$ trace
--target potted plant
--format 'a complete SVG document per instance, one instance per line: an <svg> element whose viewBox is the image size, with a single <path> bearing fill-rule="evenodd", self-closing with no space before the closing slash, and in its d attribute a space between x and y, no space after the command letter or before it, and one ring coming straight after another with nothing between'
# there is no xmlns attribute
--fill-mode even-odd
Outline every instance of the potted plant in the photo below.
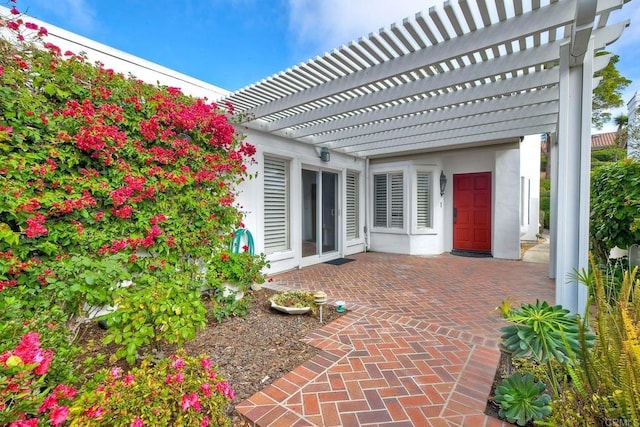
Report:
<svg viewBox="0 0 640 427"><path fill-rule="evenodd" d="M234 292L237 300L243 296L243 295L252 285L257 284L261 285L265 280L265 274L261 271L265 267L269 267L269 264L264 254L257 255L253 255L248 252L234 252L227 250L215 254L207 266L207 283L209 287L223 287L223 296L227 296Z"/></svg>

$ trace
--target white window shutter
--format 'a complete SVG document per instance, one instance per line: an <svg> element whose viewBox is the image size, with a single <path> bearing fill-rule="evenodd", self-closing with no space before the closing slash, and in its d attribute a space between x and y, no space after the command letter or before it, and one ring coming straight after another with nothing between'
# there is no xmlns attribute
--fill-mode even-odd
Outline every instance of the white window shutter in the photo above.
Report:
<svg viewBox="0 0 640 427"><path fill-rule="evenodd" d="M432 190L432 172L418 172L417 177L417 201L416 199L417 207L417 229L432 228L432 214L431 216L432 209L431 202L432 198L431 194Z"/></svg>
<svg viewBox="0 0 640 427"><path fill-rule="evenodd" d="M290 249L289 234L289 195L288 191L289 171L288 160L264 156L264 227L265 253L267 254L284 251Z"/></svg>
<svg viewBox="0 0 640 427"><path fill-rule="evenodd" d="M374 176L374 226L386 228L387 226L387 175L385 174Z"/></svg>
<svg viewBox="0 0 640 427"><path fill-rule="evenodd" d="M346 228L347 240L352 240L359 237L359 220L358 197L358 177L356 173L350 172L346 174Z"/></svg>
<svg viewBox="0 0 640 427"><path fill-rule="evenodd" d="M404 190L403 173L394 173L389 175L390 183L390 199L389 203L390 211L390 219L389 228L404 228Z"/></svg>

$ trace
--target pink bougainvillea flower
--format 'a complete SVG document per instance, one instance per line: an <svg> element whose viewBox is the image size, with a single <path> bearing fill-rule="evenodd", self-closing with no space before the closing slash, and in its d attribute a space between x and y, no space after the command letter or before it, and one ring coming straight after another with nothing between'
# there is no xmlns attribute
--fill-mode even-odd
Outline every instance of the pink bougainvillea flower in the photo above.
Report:
<svg viewBox="0 0 640 427"><path fill-rule="evenodd" d="M15 15L19 15L20 14L19 10L15 7L17 6L13 6L10 11L11 13L11 14Z"/></svg>
<svg viewBox="0 0 640 427"><path fill-rule="evenodd" d="M20 420L13 422L8 426L10 427L37 427L39 420L38 418L29 418L31 419L24 420Z"/></svg>
<svg viewBox="0 0 640 427"><path fill-rule="evenodd" d="M36 214L35 216L27 219L27 228L25 231L27 237L32 238L42 235L47 234L48 230L43 225L46 219L43 214Z"/></svg>
<svg viewBox="0 0 640 427"><path fill-rule="evenodd" d="M58 399L73 399L77 391L74 387L71 387L66 385L60 384L61 385L57 385L54 391Z"/></svg>
<svg viewBox="0 0 640 427"><path fill-rule="evenodd" d="M58 403L56 395L52 393L45 397L42 402L38 410L39 413L43 413L51 409L58 407Z"/></svg>
<svg viewBox="0 0 640 427"><path fill-rule="evenodd" d="M216 387L217 391L221 393L226 397L231 400L233 400L235 396L235 392L226 381L221 381L216 384Z"/></svg>
<svg viewBox="0 0 640 427"><path fill-rule="evenodd" d="M135 382L135 378L134 375L130 374L127 374L124 378L125 385L129 386Z"/></svg>
<svg viewBox="0 0 640 427"><path fill-rule="evenodd" d="M208 383L203 383L200 388L202 392L205 397L210 397L212 393L212 389L210 384Z"/></svg>
<svg viewBox="0 0 640 427"><path fill-rule="evenodd" d="M136 416L132 421L130 424L130 427L143 427L144 425L144 424L143 420L139 417Z"/></svg>
<svg viewBox="0 0 640 427"><path fill-rule="evenodd" d="M122 371L123 370L119 367L115 366L110 369L110 374L113 379L117 379L120 378Z"/></svg>
<svg viewBox="0 0 640 427"><path fill-rule="evenodd" d="M47 373L49 369L51 361L52 361L53 357L53 352L50 350L47 350L43 351L43 358L42 360L39 364L34 370L34 372L38 375L43 375Z"/></svg>
<svg viewBox="0 0 640 427"><path fill-rule="evenodd" d="M197 393L189 393L182 396L181 403L181 408L186 412L189 408L193 408L196 412L201 410L201 404L198 397Z"/></svg>
<svg viewBox="0 0 640 427"><path fill-rule="evenodd" d="M98 418L102 416L104 412L104 409L100 407L93 407L91 408L90 408L84 412L89 418Z"/></svg>
<svg viewBox="0 0 640 427"><path fill-rule="evenodd" d="M204 357L201 361L201 365L207 372L211 370L211 361L208 357Z"/></svg>
<svg viewBox="0 0 640 427"><path fill-rule="evenodd" d="M69 410L67 406L59 406L52 409L50 413L49 412L49 417L51 425L56 426L63 424L69 416Z"/></svg>
<svg viewBox="0 0 640 427"><path fill-rule="evenodd" d="M185 365L184 360L180 358L178 358L172 362L172 367L175 369L182 369Z"/></svg>
<svg viewBox="0 0 640 427"><path fill-rule="evenodd" d="M208 416L204 416L200 424L200 427L206 427L210 425L210 418Z"/></svg>

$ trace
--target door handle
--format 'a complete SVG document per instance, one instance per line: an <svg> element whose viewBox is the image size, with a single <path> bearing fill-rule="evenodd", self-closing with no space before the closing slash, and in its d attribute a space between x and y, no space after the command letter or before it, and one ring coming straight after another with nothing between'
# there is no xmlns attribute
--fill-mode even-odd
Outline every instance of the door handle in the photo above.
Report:
<svg viewBox="0 0 640 427"><path fill-rule="evenodd" d="M333 209L331 209L330 213L333 218L335 215L335 210Z"/></svg>
<svg viewBox="0 0 640 427"><path fill-rule="evenodd" d="M454 207L453 210L453 221L454 225L456 223L457 215L457 208Z"/></svg>

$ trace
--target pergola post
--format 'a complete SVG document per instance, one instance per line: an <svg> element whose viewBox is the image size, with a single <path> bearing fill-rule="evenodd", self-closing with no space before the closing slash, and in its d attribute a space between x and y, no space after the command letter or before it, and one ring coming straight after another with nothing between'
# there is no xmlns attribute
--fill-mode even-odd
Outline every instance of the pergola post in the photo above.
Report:
<svg viewBox="0 0 640 427"><path fill-rule="evenodd" d="M577 281L577 274L588 268L589 215L590 193L590 138L592 103L593 42L589 41L583 61L576 61L571 42L561 46L560 58L559 111L557 158L557 168L553 176L557 177L556 198L553 202L557 203L555 223L556 252L555 259L556 302L575 313L583 313L586 307L588 292L587 287Z"/></svg>

